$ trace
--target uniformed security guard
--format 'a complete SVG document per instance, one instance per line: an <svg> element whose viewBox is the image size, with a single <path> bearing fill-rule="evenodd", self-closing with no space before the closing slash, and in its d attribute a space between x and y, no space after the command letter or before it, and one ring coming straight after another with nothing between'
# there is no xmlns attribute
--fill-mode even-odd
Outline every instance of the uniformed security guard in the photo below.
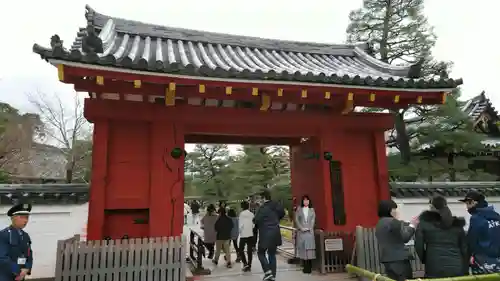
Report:
<svg viewBox="0 0 500 281"><path fill-rule="evenodd" d="M31 274L31 270L33 262L33 253L31 249L31 240L29 235L23 229L27 225L32 207L31 204L19 204L12 207L6 214L11 218L11 225L8 227L0 231L0 281L23 280L26 276Z"/></svg>

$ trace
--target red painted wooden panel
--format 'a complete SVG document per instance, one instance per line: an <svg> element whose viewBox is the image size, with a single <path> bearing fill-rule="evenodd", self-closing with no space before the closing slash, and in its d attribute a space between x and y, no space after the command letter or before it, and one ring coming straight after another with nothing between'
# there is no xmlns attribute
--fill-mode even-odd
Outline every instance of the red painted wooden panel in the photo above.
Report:
<svg viewBox="0 0 500 281"><path fill-rule="evenodd" d="M358 225L369 227L375 226L378 219L377 214L377 210L380 194L378 176L378 168L387 170L387 167L377 167L378 163L376 157L376 153L373 132L365 131L367 132L351 132L343 137L343 143L337 144L342 147L348 147L351 149L345 149L342 156L344 183L345 206L347 213L347 223L346 227L352 230Z"/></svg>
<svg viewBox="0 0 500 281"><path fill-rule="evenodd" d="M148 222L149 212L148 210L140 209L135 210L116 210L106 211L105 216L105 224L103 236L105 237L109 237L112 239L121 239L126 235L130 238L136 238L149 237L149 226Z"/></svg>
<svg viewBox="0 0 500 281"><path fill-rule="evenodd" d="M144 209L149 208L149 127L148 123L142 122L111 122L109 137L108 160L108 179L106 189L106 209Z"/></svg>

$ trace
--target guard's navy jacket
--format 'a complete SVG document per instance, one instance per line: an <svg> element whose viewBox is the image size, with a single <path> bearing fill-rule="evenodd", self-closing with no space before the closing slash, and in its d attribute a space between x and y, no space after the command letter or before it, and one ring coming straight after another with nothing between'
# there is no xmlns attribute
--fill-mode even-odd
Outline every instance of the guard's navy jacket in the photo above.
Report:
<svg viewBox="0 0 500 281"><path fill-rule="evenodd" d="M33 264L33 253L31 247L31 240L29 234L22 230L14 228L10 226L0 231L0 281L13 281L20 273L22 268L27 268L30 272Z"/></svg>

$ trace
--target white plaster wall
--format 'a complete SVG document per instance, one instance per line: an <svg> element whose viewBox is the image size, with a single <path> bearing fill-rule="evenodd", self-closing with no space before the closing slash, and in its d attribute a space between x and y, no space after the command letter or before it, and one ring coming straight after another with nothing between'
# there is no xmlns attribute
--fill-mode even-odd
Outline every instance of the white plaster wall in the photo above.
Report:
<svg viewBox="0 0 500 281"><path fill-rule="evenodd" d="M66 239L76 234L82 234L87 221L88 209L88 204L80 205L34 205L29 223L25 230L29 233L33 243L34 263L31 278L48 277L54 276L55 269L57 241L62 239ZM7 227L10 223L6 214L10 206L0 206L0 225Z"/></svg>
<svg viewBox="0 0 500 281"><path fill-rule="evenodd" d="M429 210L429 198L409 198L407 199L393 199L398 204L398 208L400 212L402 220L409 221L414 217L419 215L423 210ZM464 204L458 201L464 197L447 197L448 205L454 216L460 217L464 217L468 225L468 223L470 216L467 211ZM500 197L488 197L487 199L489 203L495 207L495 210L500 211ZM466 225L466 229L469 227Z"/></svg>

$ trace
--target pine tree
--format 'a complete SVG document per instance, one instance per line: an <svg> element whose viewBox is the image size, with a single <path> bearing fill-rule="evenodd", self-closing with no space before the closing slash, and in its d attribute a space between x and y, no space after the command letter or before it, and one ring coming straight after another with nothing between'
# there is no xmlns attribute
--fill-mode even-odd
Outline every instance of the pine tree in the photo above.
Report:
<svg viewBox="0 0 500 281"><path fill-rule="evenodd" d="M446 174L448 174L448 180L455 181L457 177L457 173L469 173L467 157L476 155L485 148L482 142L485 138L484 134L476 132L472 120L460 109L464 104L458 101L461 94L459 88L449 95L445 104L439 107L435 107L426 113L425 117L416 130L417 134L415 145L416 150L422 149L422 147L429 148L436 153L441 155L428 155L427 158L439 167ZM429 169L432 165L427 165ZM436 174L431 171L431 175Z"/></svg>
<svg viewBox="0 0 500 281"><path fill-rule="evenodd" d="M200 191L199 194L217 200L229 197L232 190L233 182L231 176L230 164L232 160L227 145L217 144L196 144L194 151L188 154L185 164L191 179L189 188L197 187L195 189Z"/></svg>
<svg viewBox="0 0 500 281"><path fill-rule="evenodd" d="M267 152L267 146L245 145L240 149L241 156L232 168L235 170L235 177L239 186L249 194L256 193L269 188L274 176L273 166L271 164L270 158Z"/></svg>
<svg viewBox="0 0 500 281"><path fill-rule="evenodd" d="M369 42L372 55L386 63L393 64L407 63L420 65L417 72L409 74L412 78L427 77L447 77L451 63L434 61L430 51L434 47L437 38L427 20L424 14L424 0L364 0L362 8L352 11L349 15L350 24L347 29L347 39L348 43ZM408 164L410 160L410 142L404 121L404 117L408 110L407 108L396 111L393 111L397 138L396 142L404 164Z"/></svg>

